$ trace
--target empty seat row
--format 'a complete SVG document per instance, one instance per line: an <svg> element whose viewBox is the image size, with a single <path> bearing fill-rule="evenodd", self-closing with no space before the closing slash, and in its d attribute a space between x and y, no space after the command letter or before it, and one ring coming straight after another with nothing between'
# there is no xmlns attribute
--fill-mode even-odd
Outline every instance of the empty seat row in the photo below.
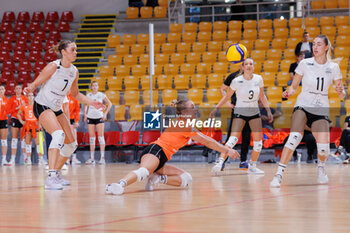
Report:
<svg viewBox="0 0 350 233"><path fill-rule="evenodd" d="M57 30L61 32L69 32L70 30L70 26L68 21L60 21L57 26L57 29L55 23L55 22L50 21L46 21L44 25L42 26L41 27L41 23L36 21L32 21L28 28L25 22L17 22L14 27L13 27L11 22L7 22L3 21L2 22L0 26L0 32L14 31L16 32L27 31L31 32L42 31L42 30L46 32L55 31Z"/></svg>
<svg viewBox="0 0 350 233"><path fill-rule="evenodd" d="M127 17L127 19L138 19L140 14L141 18L153 18L153 13L155 18L165 18L167 15L167 9L166 7L158 6L153 9L152 7L142 7L141 6L140 11L138 7L128 7L126 11Z"/></svg>
<svg viewBox="0 0 350 233"><path fill-rule="evenodd" d="M60 18L59 19L59 15L57 11L49 11L48 13L47 11L46 21L56 22L60 20L63 21L71 22L75 19L74 18L72 11L63 11ZM2 23L3 22L15 22L16 20L15 13L12 11L7 11L3 13ZM40 11L36 11L32 13L32 17L31 21L34 22L43 22L45 21L45 17L44 12ZM17 22L29 22L30 20L30 13L26 11L20 11L18 14L17 18Z"/></svg>

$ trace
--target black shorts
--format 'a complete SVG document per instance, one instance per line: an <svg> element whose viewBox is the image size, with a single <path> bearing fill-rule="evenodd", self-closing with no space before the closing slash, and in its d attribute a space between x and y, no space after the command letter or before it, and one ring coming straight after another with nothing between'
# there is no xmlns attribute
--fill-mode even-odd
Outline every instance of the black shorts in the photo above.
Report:
<svg viewBox="0 0 350 233"><path fill-rule="evenodd" d="M245 120L246 122L250 122L249 121L254 119L262 117L259 115L261 114L257 114L252 116L246 116L238 114L233 114L233 118L239 118Z"/></svg>
<svg viewBox="0 0 350 233"><path fill-rule="evenodd" d="M14 118L11 118L11 127L18 128L22 128L23 126L18 119Z"/></svg>
<svg viewBox="0 0 350 233"><path fill-rule="evenodd" d="M46 110L50 109L51 110L49 107L42 105L41 105L34 101L33 109L34 115L39 121L39 118L40 114ZM60 110L58 111L52 111L54 112L56 117L64 113L62 112L64 111Z"/></svg>
<svg viewBox="0 0 350 233"><path fill-rule="evenodd" d="M7 120L0 120L0 129L8 128L8 124Z"/></svg>
<svg viewBox="0 0 350 233"><path fill-rule="evenodd" d="M306 124L310 129L311 127L311 125L316 121L321 120L325 120L329 122L331 121L329 120L328 116L316 115L308 112L302 107L299 106L294 108L293 113L297 110L301 110L305 113L307 118L307 122Z"/></svg>
<svg viewBox="0 0 350 233"><path fill-rule="evenodd" d="M87 124L94 124L95 125L103 123L102 118L95 119L91 118L87 118Z"/></svg>
<svg viewBox="0 0 350 233"><path fill-rule="evenodd" d="M70 119L70 123L71 125L75 124L75 119Z"/></svg>
<svg viewBox="0 0 350 233"><path fill-rule="evenodd" d="M146 154L151 154L157 157L160 161L158 166L155 171L155 172L162 168L168 160L163 150L159 145L155 144L150 144L144 149L141 155L140 159L141 161L142 156Z"/></svg>

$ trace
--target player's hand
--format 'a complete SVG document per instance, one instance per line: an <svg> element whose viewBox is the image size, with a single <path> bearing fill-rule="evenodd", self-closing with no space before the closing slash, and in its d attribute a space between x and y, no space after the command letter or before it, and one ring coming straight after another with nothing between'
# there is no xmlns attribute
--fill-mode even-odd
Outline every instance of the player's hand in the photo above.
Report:
<svg viewBox="0 0 350 233"><path fill-rule="evenodd" d="M227 102L226 104L229 108L234 109L235 105L231 104L233 103Z"/></svg>
<svg viewBox="0 0 350 233"><path fill-rule="evenodd" d="M93 101L90 105L96 108L96 109L104 111L106 108L106 106L100 102L97 101Z"/></svg>
<svg viewBox="0 0 350 233"><path fill-rule="evenodd" d="M240 155L237 151L233 149L229 149L227 153L228 157L229 156L234 160L239 158L240 156Z"/></svg>
<svg viewBox="0 0 350 233"><path fill-rule="evenodd" d="M87 120L87 116L84 116L84 122L88 121Z"/></svg>
<svg viewBox="0 0 350 233"><path fill-rule="evenodd" d="M209 115L209 118L214 118L216 111L217 113L217 108L214 108Z"/></svg>
<svg viewBox="0 0 350 233"><path fill-rule="evenodd" d="M72 127L74 128L78 128L79 126L79 124L78 123L74 123Z"/></svg>
<svg viewBox="0 0 350 233"><path fill-rule="evenodd" d="M273 122L273 116L271 112L268 112L268 122L271 123Z"/></svg>
<svg viewBox="0 0 350 233"><path fill-rule="evenodd" d="M105 114L103 114L102 120L105 121L107 119L107 115Z"/></svg>
<svg viewBox="0 0 350 233"><path fill-rule="evenodd" d="M288 98L292 96L293 94L294 96L295 91L292 89L288 89L282 93L282 98Z"/></svg>
<svg viewBox="0 0 350 233"><path fill-rule="evenodd" d="M28 86L24 88L23 93L24 95L28 95L26 94L31 93L35 91L35 85L34 87L33 83L31 83L27 85Z"/></svg>

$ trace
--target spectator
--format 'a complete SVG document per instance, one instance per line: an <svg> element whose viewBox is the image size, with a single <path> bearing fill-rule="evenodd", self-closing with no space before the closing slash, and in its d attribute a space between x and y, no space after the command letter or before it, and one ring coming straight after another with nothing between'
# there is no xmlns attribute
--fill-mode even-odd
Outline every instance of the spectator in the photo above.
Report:
<svg viewBox="0 0 350 233"><path fill-rule="evenodd" d="M159 0L147 0L146 5L147 6L154 7L159 6L158 1Z"/></svg>
<svg viewBox="0 0 350 233"><path fill-rule="evenodd" d="M299 53L300 55L300 52L304 52L305 56L305 58L309 58L312 57L313 53L313 48L312 50L313 43L309 41L309 33L305 31L303 35L303 41L299 42L296 47L295 49L295 53L297 57Z"/></svg>
<svg viewBox="0 0 350 233"><path fill-rule="evenodd" d="M142 0L129 0L129 7L136 7L140 8L144 6L144 4Z"/></svg>
<svg viewBox="0 0 350 233"><path fill-rule="evenodd" d="M290 77L291 78L288 82L287 85L289 86L291 85L295 74L295 70L300 62L305 58L305 56L304 52L300 52L297 56L297 58L296 62L295 62L291 64L289 69ZM302 82L301 81L299 85L301 85Z"/></svg>
<svg viewBox="0 0 350 233"><path fill-rule="evenodd" d="M344 147L346 152L346 157L344 161L343 162L344 164L348 164L350 161L350 156L349 158L350 150L350 116L348 116L345 118L343 130L341 135L339 147L338 147L336 152L335 153L336 156L338 156L342 153L343 149Z"/></svg>
<svg viewBox="0 0 350 233"><path fill-rule="evenodd" d="M273 122L283 114L279 111L271 107L270 108L271 112L273 116L273 120L270 124L269 122L266 110L262 105L263 104L259 101L260 112L261 116L262 124L262 128L266 128L272 130L274 129Z"/></svg>

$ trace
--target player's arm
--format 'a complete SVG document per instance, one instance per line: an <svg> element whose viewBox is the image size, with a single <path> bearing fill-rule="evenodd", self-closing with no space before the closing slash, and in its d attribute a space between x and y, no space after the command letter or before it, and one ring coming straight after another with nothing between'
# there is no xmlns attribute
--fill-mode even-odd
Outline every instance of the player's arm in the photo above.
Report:
<svg viewBox="0 0 350 233"><path fill-rule="evenodd" d="M105 104L106 102L107 107L106 111L104 113L104 119L107 119L107 115L109 112L112 106L112 104L108 97L106 96L104 99Z"/></svg>
<svg viewBox="0 0 350 233"><path fill-rule="evenodd" d="M293 78L291 86L285 91L283 92L282 97L284 98L288 98L295 94L295 92L297 89L303 77L303 76L299 75L301 74L295 73L294 78Z"/></svg>
<svg viewBox="0 0 350 233"><path fill-rule="evenodd" d="M23 108L21 108L18 110L17 117L18 119L21 124L24 125L25 123L24 119L22 118L23 110L22 112Z"/></svg>
<svg viewBox="0 0 350 233"><path fill-rule="evenodd" d="M49 80L54 73L55 73L57 69L57 65L54 63L49 63L51 64L46 65L37 78L25 88L24 89L24 93L34 92L39 86Z"/></svg>
<svg viewBox="0 0 350 233"><path fill-rule="evenodd" d="M264 93L264 88L262 87L260 88L259 99L266 110L267 114L267 116L270 124L273 120L273 116L271 112L271 109L270 109L268 101L265 94Z"/></svg>
<svg viewBox="0 0 350 233"><path fill-rule="evenodd" d="M215 106L214 110L211 112L209 117L212 118L217 110L229 100L234 93L235 92L232 88L228 88L227 94L224 96L222 98L219 103Z"/></svg>
<svg viewBox="0 0 350 233"><path fill-rule="evenodd" d="M229 86L225 85L227 84L222 84L222 86L220 88L220 92L222 96L222 97L226 96L227 92L227 90ZM233 108L234 108L234 106L231 102L230 104L230 101L227 101L226 104L228 107Z"/></svg>
<svg viewBox="0 0 350 233"><path fill-rule="evenodd" d="M336 79L338 80L334 80L335 86L336 86L336 90L338 94L338 97L342 100L344 99L346 95L342 81L342 79Z"/></svg>

